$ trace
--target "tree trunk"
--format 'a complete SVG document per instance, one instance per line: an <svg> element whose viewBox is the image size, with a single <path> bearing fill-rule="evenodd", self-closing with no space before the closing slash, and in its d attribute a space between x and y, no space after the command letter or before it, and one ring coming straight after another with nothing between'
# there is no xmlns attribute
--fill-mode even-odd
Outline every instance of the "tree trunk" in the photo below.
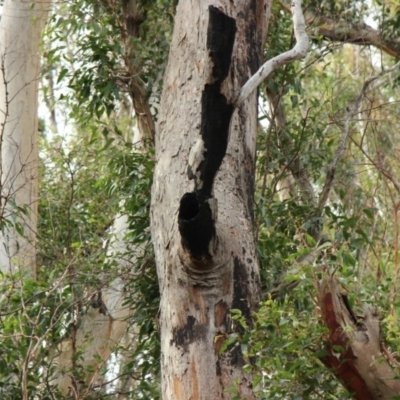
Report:
<svg viewBox="0 0 400 400"><path fill-rule="evenodd" d="M118 215L115 220L109 250L107 254L109 259L117 260L122 277L116 279L93 295L93 300L89 306L87 312L77 321L76 328L59 346L59 353L55 360L56 370L53 382L64 396L73 391L77 397L83 398L92 390L100 371L104 366L112 352L126 331L131 311L129 305L124 304L129 294L126 290L126 282L129 278L124 280L124 275L134 264L137 253L141 252L140 247L130 252L131 260L125 260L128 249L126 243L126 235L128 231L128 221L126 215ZM81 352L82 356L76 361L75 359L77 352ZM84 371L84 376L79 376L79 371ZM79 378L74 377L77 373Z"/></svg>
<svg viewBox="0 0 400 400"><path fill-rule="evenodd" d="M160 309L162 388L164 399L214 399L227 398L226 390L235 386L239 394L247 399L254 398L251 378L245 375L242 368L245 362L240 346L230 346L222 355L219 351L231 333L241 334L241 327L231 319L230 309L240 309L248 324L251 324L251 314L259 303L259 275L253 224L253 203L254 169L257 122L257 97L256 92L236 110L232 104L244 83L259 67L269 16L270 1L266 0L236 1L181 1L178 6L163 92L156 139L156 165L152 195L152 233L161 293Z"/></svg>
<svg viewBox="0 0 400 400"><path fill-rule="evenodd" d="M36 237L38 181L38 150L37 146L38 130L38 81L40 70L40 62L39 49L41 37L51 3L47 1L21 1L5 0L0 23L0 117L1 191L0 222L2 229L0 235L0 271L13 273L18 268L35 273L36 253L35 243Z"/></svg>

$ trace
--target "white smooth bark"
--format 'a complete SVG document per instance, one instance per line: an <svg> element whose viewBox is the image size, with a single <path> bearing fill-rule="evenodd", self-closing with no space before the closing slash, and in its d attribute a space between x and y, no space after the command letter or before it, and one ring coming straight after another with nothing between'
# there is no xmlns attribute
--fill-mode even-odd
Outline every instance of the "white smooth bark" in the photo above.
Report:
<svg viewBox="0 0 400 400"><path fill-rule="evenodd" d="M46 22L51 1L25 1L5 0L0 22L0 122L1 186L0 221L3 227L0 236L0 271L13 273L18 269L35 272L37 208L38 182L38 150L37 146L38 128L38 82L40 71L40 51L41 34ZM21 212L18 207L25 209L25 213Z"/></svg>
<svg viewBox="0 0 400 400"><path fill-rule="evenodd" d="M259 69L246 83L241 90L238 98L235 105L238 106L247 99L250 94L275 70L293 61L302 59L306 56L309 46L309 42L305 27L305 22L301 7L301 0L292 0L291 9L293 16L293 22L296 44L292 49L273 58L262 65Z"/></svg>

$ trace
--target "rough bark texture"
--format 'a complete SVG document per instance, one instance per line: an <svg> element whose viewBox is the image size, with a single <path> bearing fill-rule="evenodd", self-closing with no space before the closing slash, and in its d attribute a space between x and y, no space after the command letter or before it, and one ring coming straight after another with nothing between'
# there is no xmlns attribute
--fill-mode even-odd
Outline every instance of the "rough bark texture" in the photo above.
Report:
<svg viewBox="0 0 400 400"><path fill-rule="evenodd" d="M230 348L221 356L219 350L230 333L241 330L231 321L230 308L240 309L250 324L252 310L257 307L259 299L259 274L253 228L253 196L254 164L257 124L257 97L255 93L236 111L232 104L242 86L260 65L263 43L267 27L270 5L268 0L214 1L190 0L179 2L165 80L156 139L156 165L152 195L152 233L161 293L160 321L162 356L162 391L164 399L210 399L230 398L225 390L234 386L234 380L238 380L238 392L246 399L254 398L251 381L242 371L244 360L239 347Z"/></svg>
<svg viewBox="0 0 400 400"><path fill-rule="evenodd" d="M323 321L329 330L326 346L327 354L322 360L327 367L331 368L336 376L353 395L355 400L388 400L400 395L400 382L397 371L392 367L389 361L388 353L384 355L381 350L381 342L379 322L379 317L372 309L367 309L362 320L357 319L351 309L346 297L340 293L339 288L334 278L330 277L327 281L322 282L318 287L319 299Z"/></svg>
<svg viewBox="0 0 400 400"><path fill-rule="evenodd" d="M37 91L40 68L39 48L41 39L41 33L46 21L51 1L18 1L6 0L3 7L0 25L0 116L1 192L0 221L2 228L0 235L0 270L4 272L14 272L17 267L35 272L36 254L35 242L37 214L38 172L37 168L38 154L37 142L38 128L37 108L38 104ZM26 209L25 215L15 207L21 207ZM8 219L8 223L4 229L4 221ZM24 229L23 236L17 232Z"/></svg>

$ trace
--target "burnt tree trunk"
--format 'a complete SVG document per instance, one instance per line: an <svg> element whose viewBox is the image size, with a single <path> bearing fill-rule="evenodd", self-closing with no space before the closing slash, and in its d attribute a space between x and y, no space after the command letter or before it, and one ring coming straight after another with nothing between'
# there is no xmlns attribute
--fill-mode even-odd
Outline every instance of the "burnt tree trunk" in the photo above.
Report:
<svg viewBox="0 0 400 400"><path fill-rule="evenodd" d="M212 399L229 398L226 389L234 387L236 380L238 393L246 399L254 398L251 379L242 372L244 361L240 348L234 346L220 355L220 348L231 332L240 332L240 327L231 321L230 309L240 309L250 325L252 311L257 308L259 300L259 274L254 233L253 214L254 171L257 123L257 94L255 93L237 109L233 105L240 89L259 66L269 17L270 0L211 1L181 1L178 6L164 87L156 137L156 165L152 195L152 231L161 293L160 320L162 359L162 391L164 399Z"/></svg>

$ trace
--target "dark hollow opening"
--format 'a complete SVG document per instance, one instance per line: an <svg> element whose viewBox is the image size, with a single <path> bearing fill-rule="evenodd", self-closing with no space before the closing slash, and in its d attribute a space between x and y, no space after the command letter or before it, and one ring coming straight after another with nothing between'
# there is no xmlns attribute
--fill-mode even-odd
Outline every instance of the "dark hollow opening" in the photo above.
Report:
<svg viewBox="0 0 400 400"><path fill-rule="evenodd" d="M199 213L199 203L197 197L195 193L187 193L182 196L180 203L179 214L179 219L188 221L196 217Z"/></svg>

